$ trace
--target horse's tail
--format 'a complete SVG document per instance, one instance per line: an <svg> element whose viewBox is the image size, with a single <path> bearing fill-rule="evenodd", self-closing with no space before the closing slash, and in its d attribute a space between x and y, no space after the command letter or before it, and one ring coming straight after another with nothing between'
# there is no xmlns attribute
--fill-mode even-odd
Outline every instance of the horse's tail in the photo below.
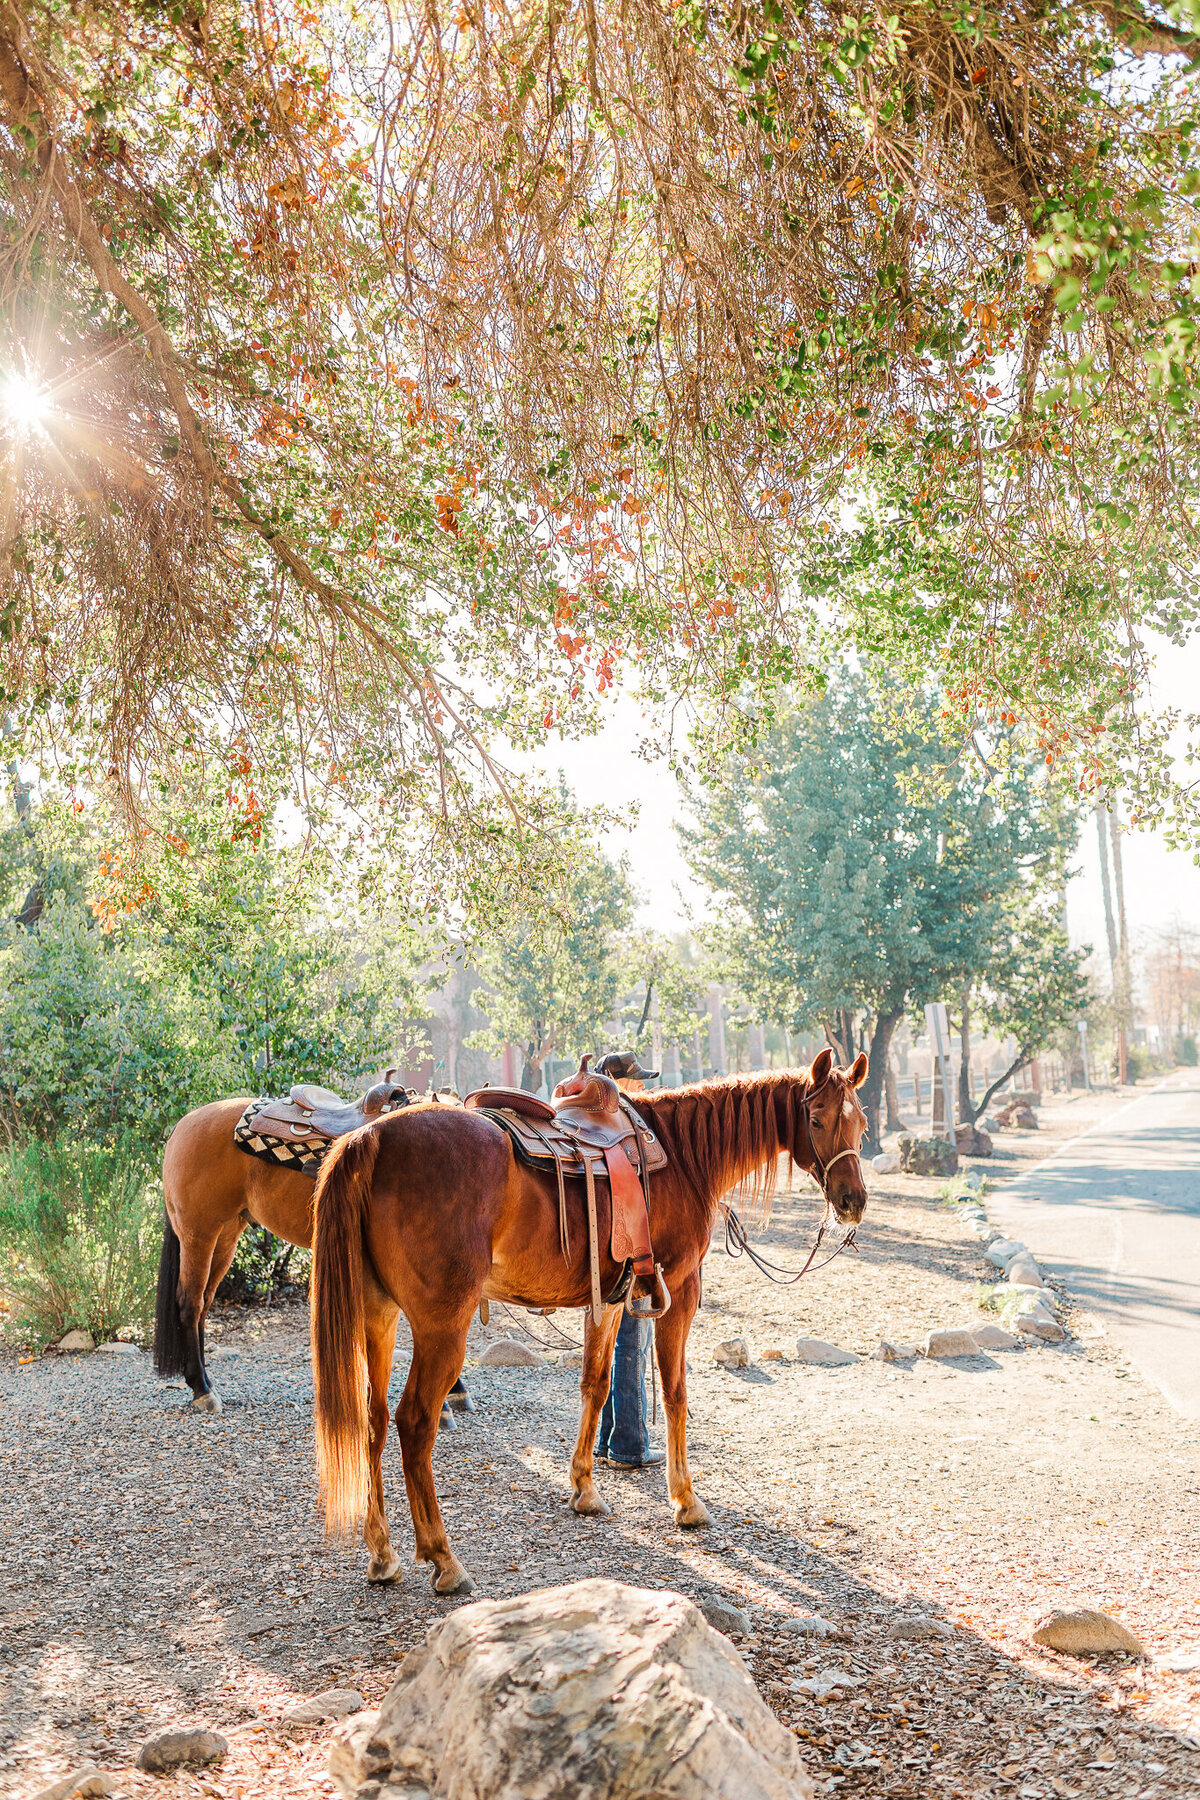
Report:
<svg viewBox="0 0 1200 1800"><path fill-rule="evenodd" d="M166 1377L187 1373L188 1351L179 1310L178 1289L180 1270L180 1242L168 1215L164 1214L164 1228L157 1285L154 1343L153 1351L155 1368L159 1375Z"/></svg>
<svg viewBox="0 0 1200 1800"><path fill-rule="evenodd" d="M364 1227L378 1148L377 1133L361 1129L333 1143L325 1157L315 1190L313 1258L310 1289L318 1480L325 1507L327 1531L341 1535L357 1530L368 1503L368 1397L363 1288Z"/></svg>

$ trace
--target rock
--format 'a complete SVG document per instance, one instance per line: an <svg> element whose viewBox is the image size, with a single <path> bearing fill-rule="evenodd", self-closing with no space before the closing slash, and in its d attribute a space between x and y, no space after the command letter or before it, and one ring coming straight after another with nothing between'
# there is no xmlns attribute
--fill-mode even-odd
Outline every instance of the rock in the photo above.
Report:
<svg viewBox="0 0 1200 1800"><path fill-rule="evenodd" d="M1155 1665L1158 1669L1168 1672L1200 1672L1200 1650L1191 1652L1172 1652L1155 1659Z"/></svg>
<svg viewBox="0 0 1200 1800"><path fill-rule="evenodd" d="M1016 1347L1020 1341L1019 1337L994 1324L987 1323L972 1327L971 1334L980 1350L1010 1350Z"/></svg>
<svg viewBox="0 0 1200 1800"><path fill-rule="evenodd" d="M885 1362L907 1361L920 1353L915 1346L897 1346L886 1340L882 1340L871 1354L871 1359Z"/></svg>
<svg viewBox="0 0 1200 1800"><path fill-rule="evenodd" d="M1005 1238L1000 1238L991 1244L985 1253L988 1260L997 1268L1005 1268L1011 1259L1028 1248L1021 1241Z"/></svg>
<svg viewBox="0 0 1200 1800"><path fill-rule="evenodd" d="M934 1639L946 1640L953 1637L953 1628L949 1623L926 1616L916 1616L894 1620L889 1627L889 1637L905 1641L920 1641Z"/></svg>
<svg viewBox="0 0 1200 1800"><path fill-rule="evenodd" d="M823 1700L843 1689L850 1689L861 1685L860 1679L843 1672L835 1670L826 1670L812 1676L794 1680L788 1683L793 1692L810 1695L819 1700Z"/></svg>
<svg viewBox="0 0 1200 1800"><path fill-rule="evenodd" d="M1039 1266L1034 1258L1026 1249L1011 1258L1005 1267L1006 1280L1010 1283L1035 1287L1045 1287L1045 1281Z"/></svg>
<svg viewBox="0 0 1200 1800"><path fill-rule="evenodd" d="M885 1175L900 1172L902 1165L900 1153L896 1151L885 1151L872 1158L872 1168L878 1173Z"/></svg>
<svg viewBox="0 0 1200 1800"><path fill-rule="evenodd" d="M94 1341L90 1332L80 1329L73 1329L65 1334L55 1347L58 1351L68 1353L92 1351L95 1347Z"/></svg>
<svg viewBox="0 0 1200 1800"><path fill-rule="evenodd" d="M1035 1113L1028 1102L1014 1097L1002 1104L997 1110L995 1117L998 1126L1004 1128L1014 1128L1022 1130L1038 1130L1038 1121Z"/></svg>
<svg viewBox="0 0 1200 1800"><path fill-rule="evenodd" d="M1019 1332L1049 1343L1063 1342L1067 1333L1050 1314L1040 1307L1019 1314L1015 1321Z"/></svg>
<svg viewBox="0 0 1200 1800"><path fill-rule="evenodd" d="M487 1800L595 1800L703 1800L813 1800L815 1786L801 1765L795 1742L761 1699L738 1653L682 1594L644 1591L602 1578L461 1607L430 1627L423 1646L411 1652L379 1712L337 1726L328 1767L346 1800L407 1796L487 1795Z"/></svg>
<svg viewBox="0 0 1200 1800"><path fill-rule="evenodd" d="M945 1178L958 1172L959 1165L957 1152L947 1139L938 1137L920 1138L903 1136L897 1141L902 1170L917 1175Z"/></svg>
<svg viewBox="0 0 1200 1800"><path fill-rule="evenodd" d="M803 1337L796 1340L795 1355L800 1362L816 1366L834 1367L855 1363L859 1360L856 1355L833 1344L819 1339Z"/></svg>
<svg viewBox="0 0 1200 1800"><path fill-rule="evenodd" d="M966 1171L963 1176L963 1185L965 1189L974 1194L981 1194L986 1186L987 1178L983 1171L974 1168Z"/></svg>
<svg viewBox="0 0 1200 1800"><path fill-rule="evenodd" d="M583 1365L583 1350L570 1349L560 1353L557 1359L558 1365L564 1368L581 1369Z"/></svg>
<svg viewBox="0 0 1200 1800"><path fill-rule="evenodd" d="M97 1353L118 1356L135 1357L141 1354L136 1344L118 1340L108 1340L95 1346Z"/></svg>
<svg viewBox="0 0 1200 1800"><path fill-rule="evenodd" d="M822 1639L838 1638L844 1635L839 1626L818 1615L789 1617L779 1622L776 1629L800 1636Z"/></svg>
<svg viewBox="0 0 1200 1800"><path fill-rule="evenodd" d="M187 1764L207 1764L222 1759L228 1751L228 1741L220 1734L201 1727L168 1727L152 1734L141 1746L136 1761L137 1768L154 1773L163 1773Z"/></svg>
<svg viewBox="0 0 1200 1800"><path fill-rule="evenodd" d="M727 1636L748 1636L752 1628L749 1620L737 1606L717 1594L699 1599L696 1603L707 1622L715 1629Z"/></svg>
<svg viewBox="0 0 1200 1800"><path fill-rule="evenodd" d="M1120 1653L1146 1658L1148 1653L1137 1637L1118 1621L1101 1612L1084 1608L1074 1609L1055 1609L1037 1621L1031 1632L1031 1642L1071 1655L1100 1655Z"/></svg>
<svg viewBox="0 0 1200 1800"><path fill-rule="evenodd" d="M989 1133L995 1133L1005 1128L1004 1123L999 1117L994 1114L988 1114L983 1121L983 1129Z"/></svg>
<svg viewBox="0 0 1200 1800"><path fill-rule="evenodd" d="M286 1727L300 1727L346 1717L363 1710L367 1704L365 1698L355 1690L347 1688L332 1688L285 1710L281 1717L281 1724Z"/></svg>
<svg viewBox="0 0 1200 1800"><path fill-rule="evenodd" d="M751 1359L748 1346L743 1338L737 1337L719 1342L713 1352L714 1358L719 1365L730 1368L744 1368L750 1365Z"/></svg>
<svg viewBox="0 0 1200 1800"><path fill-rule="evenodd" d="M104 1796L115 1792L116 1783L112 1773L99 1769L95 1764L89 1763L82 1766L66 1777L39 1792L32 1800L74 1800L75 1796L94 1797Z"/></svg>
<svg viewBox="0 0 1200 1800"><path fill-rule="evenodd" d="M489 1343L478 1358L478 1366L487 1368L504 1367L542 1367L544 1362L542 1355L530 1345L512 1339L501 1339Z"/></svg>
<svg viewBox="0 0 1200 1800"><path fill-rule="evenodd" d="M973 1124L965 1122L956 1126L955 1132L956 1146L959 1155L977 1157L992 1157L994 1150L993 1142L990 1135Z"/></svg>
<svg viewBox="0 0 1200 1800"><path fill-rule="evenodd" d="M781 1362L785 1360L785 1353L783 1349L778 1347L773 1347L764 1350L761 1355L761 1360L765 1362Z"/></svg>
<svg viewBox="0 0 1200 1800"><path fill-rule="evenodd" d="M947 1358L978 1355L979 1346L972 1332L964 1327L928 1331L922 1349L925 1357Z"/></svg>

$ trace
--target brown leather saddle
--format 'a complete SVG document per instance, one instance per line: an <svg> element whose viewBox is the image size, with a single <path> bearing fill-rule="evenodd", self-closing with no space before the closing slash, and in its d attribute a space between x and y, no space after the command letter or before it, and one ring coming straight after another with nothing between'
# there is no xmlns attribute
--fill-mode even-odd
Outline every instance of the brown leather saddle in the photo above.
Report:
<svg viewBox="0 0 1200 1800"><path fill-rule="evenodd" d="M408 1105L412 1098L407 1089L392 1079L396 1071L389 1068L383 1081L375 1084L356 1102L346 1102L335 1092L315 1084L299 1084L291 1087L288 1098L269 1101L255 1116L254 1125L257 1132L301 1145L305 1143L325 1143L346 1134L387 1113Z"/></svg>
<svg viewBox="0 0 1200 1800"><path fill-rule="evenodd" d="M599 1324L603 1306L624 1300L627 1310L637 1317L656 1318L669 1309L670 1301L660 1266L654 1262L648 1218L648 1176L668 1164L663 1145L609 1077L590 1072L584 1055L578 1073L556 1087L550 1104L522 1090L489 1087L469 1093L464 1104L469 1109L486 1111L509 1136L518 1155L533 1168L554 1168L558 1185L560 1244L565 1260L571 1261L565 1179L583 1178L586 1193L593 1318ZM595 1183L607 1177L611 1194L611 1255L624 1272L612 1293L601 1299ZM638 1304L632 1291L635 1278L650 1286L649 1301Z"/></svg>

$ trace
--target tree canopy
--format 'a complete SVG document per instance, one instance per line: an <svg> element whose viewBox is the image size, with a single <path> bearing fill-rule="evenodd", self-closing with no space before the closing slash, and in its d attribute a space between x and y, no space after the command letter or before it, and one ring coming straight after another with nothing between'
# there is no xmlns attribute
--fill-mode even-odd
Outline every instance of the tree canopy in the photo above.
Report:
<svg viewBox="0 0 1200 1800"><path fill-rule="evenodd" d="M1158 737L1137 710L1148 622L1182 633L1194 616L1197 227L1195 5L913 1L902 8L572 0L545 10L332 0L5 0L0 6L0 329L4 412L0 685L12 728L53 751L67 783L113 785L142 814L203 754L366 847L432 842L432 883L503 869L554 839L499 767L494 745L577 724L616 679L717 704L721 742L768 725L779 694L823 660L822 632L846 633L921 675L936 658L960 727L1002 716L1089 786L1137 767L1146 815L1166 804Z"/></svg>
<svg viewBox="0 0 1200 1800"><path fill-rule="evenodd" d="M1015 763L1000 790L945 746L934 698L902 722L892 715L896 694L867 675L841 672L823 698L780 720L755 761L735 760L724 783L695 797L696 824L684 837L691 865L717 896L724 920L720 940L730 975L763 1016L793 1028L818 1023L844 1063L854 1060L863 1016L870 1043L870 1071L863 1095L873 1144L879 1141L879 1112L890 1040L905 1010L968 991L1005 955L1012 933L1010 913L1027 886L1058 894L1064 855L1074 841L1076 828L1046 784Z"/></svg>

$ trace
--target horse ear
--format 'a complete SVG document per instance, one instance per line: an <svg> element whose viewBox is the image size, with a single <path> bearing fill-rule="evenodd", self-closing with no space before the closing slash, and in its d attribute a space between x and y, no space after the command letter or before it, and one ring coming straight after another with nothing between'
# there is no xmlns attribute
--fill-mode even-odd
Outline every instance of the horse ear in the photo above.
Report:
<svg viewBox="0 0 1200 1800"><path fill-rule="evenodd" d="M861 1087L866 1078L868 1071L868 1055L864 1052L860 1052L848 1073L848 1080L853 1088Z"/></svg>
<svg viewBox="0 0 1200 1800"><path fill-rule="evenodd" d="M827 1047L822 1049L814 1059L811 1068L811 1086L814 1091L823 1086L828 1079L833 1066L833 1050Z"/></svg>

